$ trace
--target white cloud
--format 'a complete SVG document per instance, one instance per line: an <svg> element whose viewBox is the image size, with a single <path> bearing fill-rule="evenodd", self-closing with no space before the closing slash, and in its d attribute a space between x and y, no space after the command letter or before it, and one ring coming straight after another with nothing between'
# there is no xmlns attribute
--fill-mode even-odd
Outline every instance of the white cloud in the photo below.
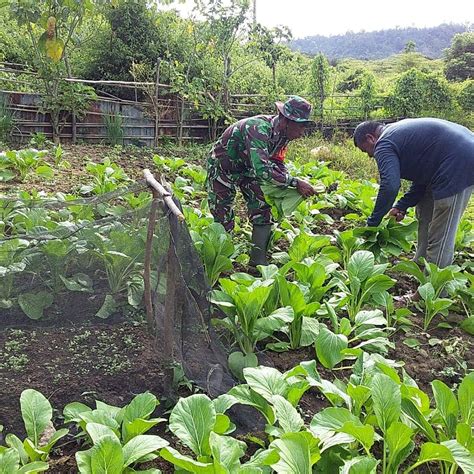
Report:
<svg viewBox="0 0 474 474"><path fill-rule="evenodd" d="M319 34L326 35L342 34L348 31L370 31L401 27L413 26L418 27L435 26L444 23L474 23L474 0L450 0L446 2L440 2L432 0L399 0L395 2L367 0L257 0L257 21L269 27L280 25L285 25L290 28L295 38ZM187 0L186 5L173 7L188 15L194 4L193 0Z"/></svg>

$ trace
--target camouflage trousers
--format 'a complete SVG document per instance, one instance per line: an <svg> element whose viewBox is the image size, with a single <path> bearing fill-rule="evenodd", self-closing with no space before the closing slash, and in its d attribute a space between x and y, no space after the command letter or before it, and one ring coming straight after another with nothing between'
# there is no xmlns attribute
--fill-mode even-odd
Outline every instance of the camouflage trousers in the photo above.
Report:
<svg viewBox="0 0 474 474"><path fill-rule="evenodd" d="M247 204L248 215L251 222L256 225L263 225L272 223L271 207L267 203L257 179L252 177L244 176L240 173L224 173L216 164L209 160L206 183L209 207L215 221L221 223L227 231L231 231L234 226L235 215L234 210L234 202L237 190L239 188Z"/></svg>

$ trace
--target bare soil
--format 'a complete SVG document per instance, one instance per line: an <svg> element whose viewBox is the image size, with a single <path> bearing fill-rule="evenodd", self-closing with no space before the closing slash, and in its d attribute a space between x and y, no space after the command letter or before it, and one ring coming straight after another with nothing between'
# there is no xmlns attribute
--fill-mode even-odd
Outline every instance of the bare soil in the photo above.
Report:
<svg viewBox="0 0 474 474"><path fill-rule="evenodd" d="M33 388L43 393L55 408L55 427L62 426L61 414L65 405L73 401L79 401L92 406L95 399L119 406L125 405L137 394L149 390L161 399L170 392L168 369L161 364L159 351L155 346L154 336L143 323L114 318L108 324L72 317L51 328L54 318L46 325L42 323L33 325L26 317L21 320L13 318L1 320L0 343L0 424L4 424L4 433L13 432L20 436L24 435L19 404L20 393L27 388ZM431 394L431 382L437 378L454 388L468 369L474 368L474 338L457 328L460 316L453 314L448 318L453 327L449 329L435 327L441 320L435 319L428 335L422 331L422 316L417 313L412 318L414 326L405 332L400 330L392 337L396 347L388 354L391 359L405 361L405 371L419 383L421 388ZM153 167L152 153L139 150L135 154L125 149L117 151L98 146L65 146L65 159L71 163L71 168L65 169L50 183L34 178L25 183L0 183L0 192L10 192L14 189L74 192L87 181L85 165L88 160L99 162L108 156L125 168L129 177L140 180L142 168ZM289 370L304 360L314 359L314 347L309 347L284 353L266 352L264 358L266 363L282 371ZM79 447L71 438L67 438L64 445L53 453L50 473L77 473L74 453ZM304 395L300 405L306 420L328 405L325 399L314 389ZM335 221L334 225L318 224L314 232L333 233L334 229L343 230L349 225L341 219L347 212L343 210L328 209L321 211L328 213ZM403 296L417 288L415 282L408 277L397 274L394 295ZM333 380L336 373L342 379L347 373L328 371L318 365L322 377ZM81 307L81 314L94 314L98 303L92 300L89 307ZM152 464L166 473L174 471L165 461L157 461ZM413 349L403 342L410 338L419 340L419 345ZM236 271L249 271L245 266L236 265ZM157 431L163 436L172 439L169 433ZM76 309L74 302L68 302L69 307ZM166 399L161 408L167 408ZM283 241L278 244L284 247Z"/></svg>
<svg viewBox="0 0 474 474"><path fill-rule="evenodd" d="M421 389L430 394L432 393L431 382L436 379L440 380L454 389L463 377L474 368L474 338L458 327L459 322L463 317L459 315L452 313L445 319L436 316L427 334L420 329L423 325L423 316L419 313L415 313L411 319L416 326L406 332L398 331L392 338L396 348L390 351L389 357L398 361L404 361L407 373L416 380ZM420 343L415 347L410 347L404 343L408 339L416 339ZM438 323L448 322L453 328L438 327Z"/></svg>

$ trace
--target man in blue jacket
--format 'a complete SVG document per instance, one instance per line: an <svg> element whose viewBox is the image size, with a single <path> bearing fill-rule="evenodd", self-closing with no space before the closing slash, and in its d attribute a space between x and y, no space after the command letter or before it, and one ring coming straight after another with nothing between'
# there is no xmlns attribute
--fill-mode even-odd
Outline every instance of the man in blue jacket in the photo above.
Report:
<svg viewBox="0 0 474 474"><path fill-rule="evenodd" d="M409 207L416 206L416 214L418 221L418 244L415 261L422 257L442 268L450 265L453 261L456 232L463 213L467 206L474 187L474 133L461 125L435 118L404 119L388 126L372 120L358 124L353 136L355 146L365 152L376 160L380 176L380 187L374 210L367 222L367 226L377 226L387 213L398 221L403 219ZM407 193L394 205L395 200L399 192L401 178L413 182Z"/></svg>

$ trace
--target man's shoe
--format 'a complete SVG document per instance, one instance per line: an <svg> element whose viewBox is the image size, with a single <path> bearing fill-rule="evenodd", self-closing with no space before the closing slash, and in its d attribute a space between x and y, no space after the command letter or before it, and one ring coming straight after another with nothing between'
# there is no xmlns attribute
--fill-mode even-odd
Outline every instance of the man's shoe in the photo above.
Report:
<svg viewBox="0 0 474 474"><path fill-rule="evenodd" d="M267 255L267 250L271 234L272 228L272 224L267 224L263 225L254 225L252 235L252 244L253 246L251 251L250 256L249 266L255 267L258 265L268 265Z"/></svg>

